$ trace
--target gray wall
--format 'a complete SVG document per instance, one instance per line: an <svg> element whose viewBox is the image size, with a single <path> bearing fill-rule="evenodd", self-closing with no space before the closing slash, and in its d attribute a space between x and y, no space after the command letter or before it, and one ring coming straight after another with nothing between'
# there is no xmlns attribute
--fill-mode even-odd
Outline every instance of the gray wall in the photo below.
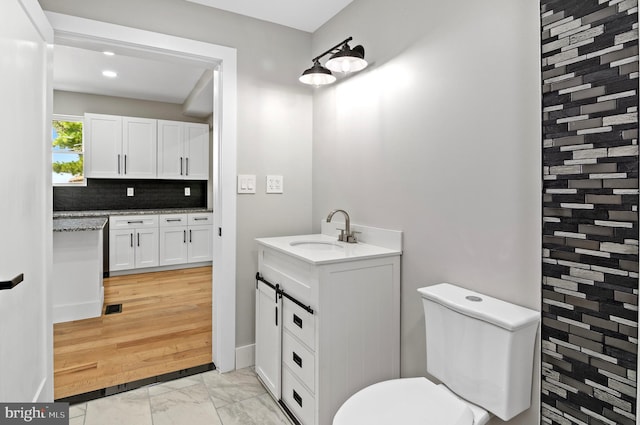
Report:
<svg viewBox="0 0 640 425"><path fill-rule="evenodd" d="M55 90L53 100L53 113L57 114L82 115L86 112L92 113L118 115L136 117L204 123L208 122L207 118L202 119L183 115L182 111L183 109L182 105L170 103L132 99L120 97L89 94Z"/></svg>
<svg viewBox="0 0 640 425"><path fill-rule="evenodd" d="M402 376L426 375L423 309L416 288L447 281L540 311L541 190L540 133L539 16L538 3L507 0L452 2L429 0L357 0L313 35L313 53L317 54L348 36L365 46L370 67L330 87L317 89L314 96L313 181L313 224L315 230L331 208L345 208L356 223L404 231L404 254L402 258L401 330ZM535 366L532 408L512 420L509 424L538 424L539 368Z"/></svg>
<svg viewBox="0 0 640 425"><path fill-rule="evenodd" d="M303 233L311 232L311 183L312 91L297 82L298 74L307 66L312 36L304 32L179 0L113 0L108 2L97 0L40 0L42 7L48 10L237 48L238 72L238 152L237 173L242 174L254 174L258 176L257 194L238 196L236 340L237 347L254 343L254 290L257 262L256 237ZM284 195L265 195L265 177L268 173L284 175Z"/></svg>

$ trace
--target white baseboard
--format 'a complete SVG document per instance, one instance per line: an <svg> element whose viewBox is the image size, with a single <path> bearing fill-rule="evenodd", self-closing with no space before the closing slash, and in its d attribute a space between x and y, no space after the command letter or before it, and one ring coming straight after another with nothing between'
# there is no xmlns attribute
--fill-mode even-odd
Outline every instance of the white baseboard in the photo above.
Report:
<svg viewBox="0 0 640 425"><path fill-rule="evenodd" d="M236 348L236 369L240 369L252 366L255 364L255 344L250 344L252 345L248 345Z"/></svg>

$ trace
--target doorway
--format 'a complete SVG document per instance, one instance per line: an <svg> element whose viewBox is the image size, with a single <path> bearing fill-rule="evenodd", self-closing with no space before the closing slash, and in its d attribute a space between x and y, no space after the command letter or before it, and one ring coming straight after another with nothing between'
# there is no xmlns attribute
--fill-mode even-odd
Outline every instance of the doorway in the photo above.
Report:
<svg viewBox="0 0 640 425"><path fill-rule="evenodd" d="M212 360L221 372L235 370L235 286L236 264L236 200L235 191L236 159L236 49L204 42L176 37L57 13L45 12L54 32L55 44L76 45L83 42L117 46L134 51L143 56L163 57L169 61L192 61L207 65L213 70L213 138L212 153L213 175L209 194L213 200L214 212L213 268L215 276L212 293Z"/></svg>

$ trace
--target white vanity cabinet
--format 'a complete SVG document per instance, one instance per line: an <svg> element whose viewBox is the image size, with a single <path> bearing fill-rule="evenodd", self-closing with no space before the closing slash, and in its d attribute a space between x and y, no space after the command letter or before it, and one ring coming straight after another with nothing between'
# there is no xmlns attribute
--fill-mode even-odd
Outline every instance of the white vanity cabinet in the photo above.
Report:
<svg viewBox="0 0 640 425"><path fill-rule="evenodd" d="M159 265L158 248L158 215L134 215L132 216L111 216L110 221L109 244L109 257L110 271L116 271L150 267L155 267Z"/></svg>
<svg viewBox="0 0 640 425"><path fill-rule="evenodd" d="M185 180L207 180L209 176L209 128L207 124L194 123L164 120L158 120L158 178Z"/></svg>
<svg viewBox="0 0 640 425"><path fill-rule="evenodd" d="M89 178L156 178L157 172L157 120L151 119L87 113L85 117L85 176Z"/></svg>
<svg viewBox="0 0 640 425"><path fill-rule="evenodd" d="M205 213L173 214L160 215L159 226L160 230L159 261L160 266L205 262L212 261L213 235L213 213L203 212Z"/></svg>
<svg viewBox="0 0 640 425"><path fill-rule="evenodd" d="M258 271L256 289L256 373L272 395L303 425L330 425L337 410L345 400L357 391L373 383L400 377L400 251L383 248L368 250L368 246L348 247L355 244L333 243L334 239L323 237L323 241L306 249L304 244L292 245L301 238L290 241L286 237L258 239ZM338 254L332 255L333 248Z"/></svg>

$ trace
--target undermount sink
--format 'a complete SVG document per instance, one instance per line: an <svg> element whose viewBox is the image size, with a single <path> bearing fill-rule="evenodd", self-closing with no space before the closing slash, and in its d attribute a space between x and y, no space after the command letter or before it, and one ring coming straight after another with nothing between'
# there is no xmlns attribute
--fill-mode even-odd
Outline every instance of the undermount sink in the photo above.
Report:
<svg viewBox="0 0 640 425"><path fill-rule="evenodd" d="M328 250L343 249L343 246L334 242L322 241L293 241L289 243L290 246L308 249L319 250Z"/></svg>

